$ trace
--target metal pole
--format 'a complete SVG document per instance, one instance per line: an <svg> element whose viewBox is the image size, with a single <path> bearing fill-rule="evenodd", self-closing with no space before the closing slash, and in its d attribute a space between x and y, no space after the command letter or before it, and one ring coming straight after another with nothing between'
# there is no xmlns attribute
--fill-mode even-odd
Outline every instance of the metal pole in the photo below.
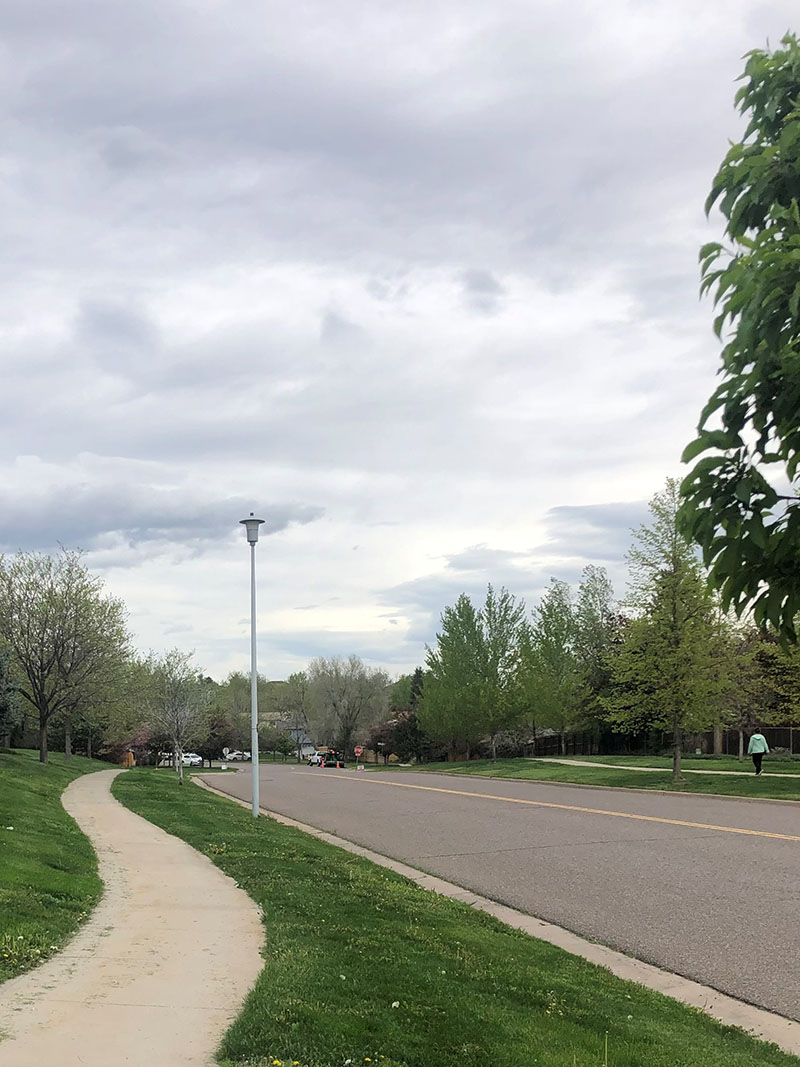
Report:
<svg viewBox="0 0 800 1067"><path fill-rule="evenodd" d="M259 814L259 755L258 722L257 663L256 640L256 593L255 570L255 542L250 544L251 552L251 750L252 772L252 815L257 818Z"/></svg>

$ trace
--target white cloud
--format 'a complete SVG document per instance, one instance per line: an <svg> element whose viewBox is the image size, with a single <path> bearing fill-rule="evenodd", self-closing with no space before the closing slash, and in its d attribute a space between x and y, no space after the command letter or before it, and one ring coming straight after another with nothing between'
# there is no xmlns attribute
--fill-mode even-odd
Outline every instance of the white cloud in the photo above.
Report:
<svg viewBox="0 0 800 1067"><path fill-rule="evenodd" d="M358 0L308 0L273 12L255 3L110 0L102 5L8 2L2 10L0 288L0 542L8 549L80 544L128 604L140 644L191 647L212 673L247 664L247 555L236 520L260 509L273 527L259 548L261 664L274 677L325 651L356 652L396 670L419 663L442 608L464 589L482 597L488 580L534 599L553 573L575 579L586 560L603 560L620 578L626 523L673 472L715 375L717 354L708 307L697 303L696 247L718 228L703 218L702 204L714 170L740 125L731 102L743 52L779 38L795 11L789 0L762 0L560 2L413 0L395 9Z"/></svg>

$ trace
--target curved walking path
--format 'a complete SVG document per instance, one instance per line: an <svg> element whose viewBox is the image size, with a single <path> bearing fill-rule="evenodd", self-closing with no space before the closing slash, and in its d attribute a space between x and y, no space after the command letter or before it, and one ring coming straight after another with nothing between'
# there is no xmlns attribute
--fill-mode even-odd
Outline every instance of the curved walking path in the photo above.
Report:
<svg viewBox="0 0 800 1067"><path fill-rule="evenodd" d="M555 763L570 766L590 767L651 773L663 773L671 771L671 766L665 767L655 767L615 763L609 763L566 757L536 757L535 762ZM741 771L702 769L692 769L681 767L681 774L718 775L755 777L753 770ZM781 772L763 771L761 777L800 778L800 774Z"/></svg>
<svg viewBox="0 0 800 1067"><path fill-rule="evenodd" d="M265 937L259 910L252 900L202 854L123 807L110 795L110 783L119 771L100 771L74 780L64 792L62 802L95 847L106 893L88 922L60 954L40 967L0 986L0 1067L207 1067L214 1062L216 1047L264 964L259 951Z"/></svg>

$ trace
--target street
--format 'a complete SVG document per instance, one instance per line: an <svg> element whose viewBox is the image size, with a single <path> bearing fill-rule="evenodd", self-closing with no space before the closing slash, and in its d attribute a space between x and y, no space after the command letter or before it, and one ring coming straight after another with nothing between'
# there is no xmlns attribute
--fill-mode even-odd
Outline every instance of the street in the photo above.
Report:
<svg viewBox="0 0 800 1067"><path fill-rule="evenodd" d="M261 807L298 819L628 953L789 1017L800 1020L800 926L796 920L800 903L800 813L795 805L719 797L681 796L408 772L359 773L352 770L310 769L303 765L263 764L260 772ZM208 775L210 784L242 799L250 800L250 767L234 775Z"/></svg>

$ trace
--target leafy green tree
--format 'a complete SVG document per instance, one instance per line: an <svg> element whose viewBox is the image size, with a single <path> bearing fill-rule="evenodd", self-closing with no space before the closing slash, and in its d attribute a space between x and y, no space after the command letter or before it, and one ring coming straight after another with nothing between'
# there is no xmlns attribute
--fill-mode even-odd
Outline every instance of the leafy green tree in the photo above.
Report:
<svg viewBox="0 0 800 1067"><path fill-rule="evenodd" d="M12 732L19 722L19 697L17 688L12 676L12 655L10 649L0 647L0 746L10 747Z"/></svg>
<svg viewBox="0 0 800 1067"><path fill-rule="evenodd" d="M523 707L519 684L519 672L522 634L525 622L525 605L502 587L497 595L490 583L480 617L482 625L484 681L482 695L482 719L485 731L489 736L493 762L496 761L497 737L499 733L519 723Z"/></svg>
<svg viewBox="0 0 800 1067"><path fill-rule="evenodd" d="M697 438L683 452L685 463L705 453L682 482L681 527L700 545L714 584L721 593L724 610L731 605L738 615L751 606L756 625L771 624L787 642L796 641L795 618L800 610L800 499L798 495L798 465L800 461L800 123L800 46L795 36L789 33L775 51L756 50L749 53L736 103L749 120L743 139L732 145L713 182L705 210L718 203L726 222L727 247L715 242L701 248L702 291L712 291L719 309L714 330L724 340L720 383L702 411ZM786 482L790 492L780 492L774 485Z"/></svg>
<svg viewBox="0 0 800 1067"><path fill-rule="evenodd" d="M446 745L451 760L465 754L468 759L470 751L485 733L482 717L482 704L484 645L479 614L467 594L461 594L454 605L445 608L441 617L441 631L437 633L435 647L427 649L426 657L427 671L422 699L418 708L418 721L428 736Z"/></svg>
<svg viewBox="0 0 800 1067"><path fill-rule="evenodd" d="M211 765L212 760L223 758L223 749L236 748L236 730L228 714L217 705L214 699L213 689L209 689L208 694L208 706L205 719L205 728L202 733L202 737L195 745L195 749L200 756Z"/></svg>
<svg viewBox="0 0 800 1067"><path fill-rule="evenodd" d="M91 574L81 561L80 552L62 550L55 556L23 552L11 557L0 558L0 639L13 653L19 693L38 713L41 762L46 763L48 756L47 728L55 716L71 714L92 686L97 686L113 662L129 656L129 639L123 601L104 593L102 579Z"/></svg>
<svg viewBox="0 0 800 1067"><path fill-rule="evenodd" d="M638 729L651 725L672 732L673 778L680 781L682 739L685 731L704 729L713 721L713 704L719 693L719 682L715 676L712 649L714 630L714 605L694 550L678 528L679 486L676 479L668 479L664 492L655 495L649 504L653 522L640 528L628 557L631 570L631 590L627 601L639 615L629 625L626 643L614 661L610 696L604 699L609 721L617 728Z"/></svg>
<svg viewBox="0 0 800 1067"><path fill-rule="evenodd" d="M562 755L566 752L566 735L576 724L581 710L582 680L580 666L576 653L576 623L571 591L567 583L553 578L548 589L532 612L533 619L522 638L519 677L532 721L540 727L552 730L559 735Z"/></svg>
<svg viewBox="0 0 800 1067"><path fill-rule="evenodd" d="M620 637L625 618L617 611L612 585L604 568L589 565L584 569L574 608L574 647L582 678L582 697L581 718L598 731L605 714L601 699L608 692L613 658L621 643Z"/></svg>
<svg viewBox="0 0 800 1067"><path fill-rule="evenodd" d="M482 737L488 735L492 748L492 759L496 758L496 740L499 733L519 720L522 708L518 684L518 668L521 636L524 620L524 605L505 589L496 594L490 583L483 607L477 612L466 594L461 595L453 608L446 608L441 619L442 631L437 636L437 647L427 651L428 674L417 720L429 736L448 745L452 756L472 749Z"/></svg>
<svg viewBox="0 0 800 1067"><path fill-rule="evenodd" d="M411 699L413 678L411 674L403 674L392 684L390 693L389 704L392 709L406 708L410 707Z"/></svg>
<svg viewBox="0 0 800 1067"><path fill-rule="evenodd" d="M274 751L281 755L284 762L287 756L292 755L295 751L296 746L294 738L287 731L283 730L279 732L275 745Z"/></svg>
<svg viewBox="0 0 800 1067"><path fill-rule="evenodd" d="M753 625L736 627L727 635L728 647L724 654L730 665L723 714L724 725L737 730L739 738L738 753L740 760L744 757L744 736L758 726L783 724L797 721L800 708L800 656L795 648L788 650L781 648L777 641Z"/></svg>

